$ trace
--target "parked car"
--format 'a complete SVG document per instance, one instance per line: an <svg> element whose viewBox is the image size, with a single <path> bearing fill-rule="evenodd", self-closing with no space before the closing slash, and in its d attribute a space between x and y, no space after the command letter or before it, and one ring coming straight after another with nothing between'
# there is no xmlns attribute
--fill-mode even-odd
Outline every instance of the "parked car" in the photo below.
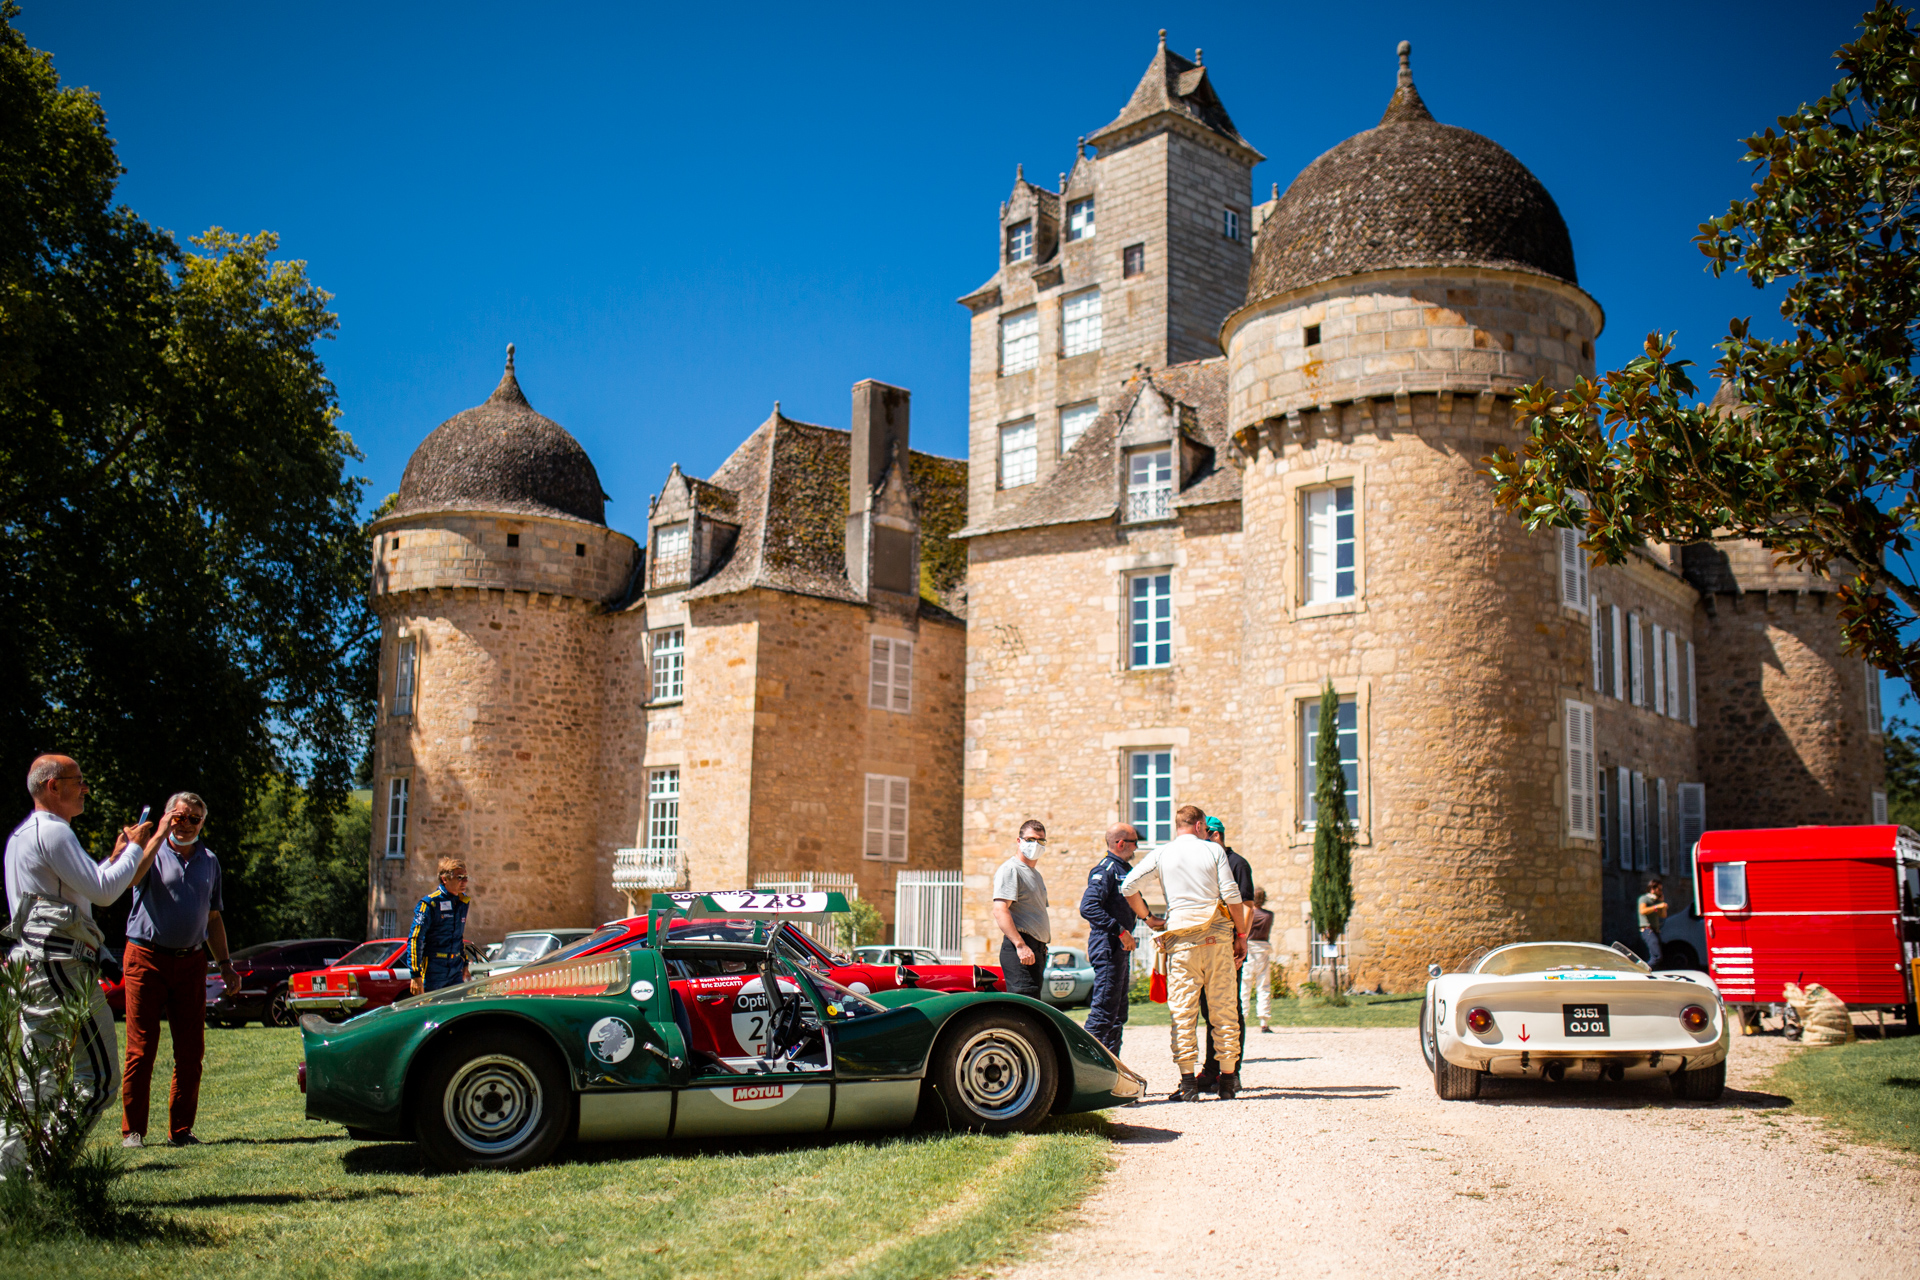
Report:
<svg viewBox="0 0 1920 1280"><path fill-rule="evenodd" d="M206 1016L209 1023L218 1026L240 1026L255 1020L271 1026L293 1026L298 1016L288 1002L290 978L295 974L332 965L361 944L338 938L322 938L259 943L231 953L241 984L237 991L229 991L215 964L208 964Z"/></svg>
<svg viewBox="0 0 1920 1280"><path fill-rule="evenodd" d="M356 947L327 968L294 974L289 981L287 1005L298 1014L316 1012L335 1021L388 1004L407 994L412 972L406 967L408 938L390 938L371 941Z"/></svg>
<svg viewBox="0 0 1920 1280"><path fill-rule="evenodd" d="M336 1026L311 1013L301 1020L305 1057L297 1072L308 1118L343 1123L351 1136L418 1140L427 1159L442 1169L523 1168L548 1159L564 1142L902 1130L926 1109L956 1127L996 1133L1027 1131L1051 1114L1092 1111L1138 1101L1146 1083L1064 1014L1027 997L989 991L896 990L862 995L797 958L782 927L735 936L709 933L700 918L645 938L643 944L550 962L415 997ZM729 924L751 913L703 894L674 910Z"/></svg>
<svg viewBox="0 0 1920 1280"><path fill-rule="evenodd" d="M1094 980L1094 971L1085 952L1079 949L1054 947L1049 949L1044 975L1042 998L1048 1003L1064 1008L1089 1003Z"/></svg>
<svg viewBox="0 0 1920 1280"><path fill-rule="evenodd" d="M1434 964L1421 1011L1421 1048L1441 1099L1474 1099L1485 1077L1609 1081L1666 1077L1678 1099L1713 1100L1723 1093L1731 1035L1729 1015L1709 977L1703 972L1654 971L1625 948L1566 941L1509 944L1481 955L1462 972L1444 973Z"/></svg>
<svg viewBox="0 0 1920 1280"><path fill-rule="evenodd" d="M944 962L938 954L928 949L896 946L867 946L853 948L852 959L859 963L881 965L938 965Z"/></svg>
<svg viewBox="0 0 1920 1280"><path fill-rule="evenodd" d="M593 934L594 930L582 928L564 928L513 932L506 935L502 942L488 947L483 960L471 966L471 977L478 978L488 974L505 972L537 962Z"/></svg>

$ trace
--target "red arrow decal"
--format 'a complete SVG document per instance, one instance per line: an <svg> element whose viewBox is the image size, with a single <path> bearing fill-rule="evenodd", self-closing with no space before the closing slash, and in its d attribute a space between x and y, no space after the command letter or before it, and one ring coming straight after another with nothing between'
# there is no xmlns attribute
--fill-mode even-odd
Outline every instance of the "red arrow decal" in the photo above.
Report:
<svg viewBox="0 0 1920 1280"><path fill-rule="evenodd" d="M1524 1022L1521 1027L1518 1039L1523 1042L1527 1041L1531 1038L1527 1033Z"/></svg>

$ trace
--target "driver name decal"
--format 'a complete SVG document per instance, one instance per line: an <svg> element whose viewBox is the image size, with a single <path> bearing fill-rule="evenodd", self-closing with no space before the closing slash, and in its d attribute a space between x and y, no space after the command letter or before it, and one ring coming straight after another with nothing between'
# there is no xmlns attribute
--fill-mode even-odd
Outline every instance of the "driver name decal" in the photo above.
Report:
<svg viewBox="0 0 1920 1280"><path fill-rule="evenodd" d="M635 1041L633 1029L625 1020L614 1017L608 1017L600 1020L593 1025L588 1034L588 1047L594 1057L609 1064L619 1063L631 1054Z"/></svg>

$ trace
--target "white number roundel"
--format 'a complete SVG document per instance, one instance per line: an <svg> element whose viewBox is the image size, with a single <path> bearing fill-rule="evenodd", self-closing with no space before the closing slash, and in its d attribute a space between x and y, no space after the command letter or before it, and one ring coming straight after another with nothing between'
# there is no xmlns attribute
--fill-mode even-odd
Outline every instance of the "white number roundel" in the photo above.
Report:
<svg viewBox="0 0 1920 1280"><path fill-rule="evenodd" d="M740 988L733 1004L731 1023L733 1034L743 1053L750 1056L765 1056L768 1052L768 1032L771 1014L762 979L756 976ZM782 977L779 982L783 1000L801 1000L801 1024L807 1028L819 1025L810 1004L792 979Z"/></svg>

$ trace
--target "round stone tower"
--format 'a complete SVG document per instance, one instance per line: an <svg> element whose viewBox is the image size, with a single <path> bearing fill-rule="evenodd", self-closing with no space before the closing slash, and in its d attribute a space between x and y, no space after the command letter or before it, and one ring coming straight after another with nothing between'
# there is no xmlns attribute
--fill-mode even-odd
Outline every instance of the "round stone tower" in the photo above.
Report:
<svg viewBox="0 0 1920 1280"><path fill-rule="evenodd" d="M475 893L466 936L484 943L518 928L594 923L603 607L628 593L639 560L635 541L604 524L605 496L588 455L568 432L532 409L517 382L510 345L504 376L488 400L447 420L426 437L407 464L393 509L373 524L372 603L382 625L379 719L375 737L372 927L405 931L414 902L433 885L441 855L466 859Z"/></svg>
<svg viewBox="0 0 1920 1280"><path fill-rule="evenodd" d="M1353 762L1355 911L1347 933L1352 978L1405 990L1424 979L1425 964L1516 937L1599 937L1599 882L1596 843L1566 837L1562 714L1587 681L1587 618L1560 603L1553 539L1495 508L1480 460L1500 444L1517 445L1511 392L1540 377L1559 387L1590 371L1602 310L1577 284L1570 236L1552 197L1526 168L1492 140L1435 121L1414 87L1404 42L1397 86L1379 125L1338 145L1303 170L1258 230L1247 304L1224 322L1231 426L1249 461L1243 477L1246 725L1243 846L1282 854L1262 870L1288 900L1305 901L1312 854L1309 734L1317 729L1318 690L1329 678L1343 699L1343 745Z"/></svg>

